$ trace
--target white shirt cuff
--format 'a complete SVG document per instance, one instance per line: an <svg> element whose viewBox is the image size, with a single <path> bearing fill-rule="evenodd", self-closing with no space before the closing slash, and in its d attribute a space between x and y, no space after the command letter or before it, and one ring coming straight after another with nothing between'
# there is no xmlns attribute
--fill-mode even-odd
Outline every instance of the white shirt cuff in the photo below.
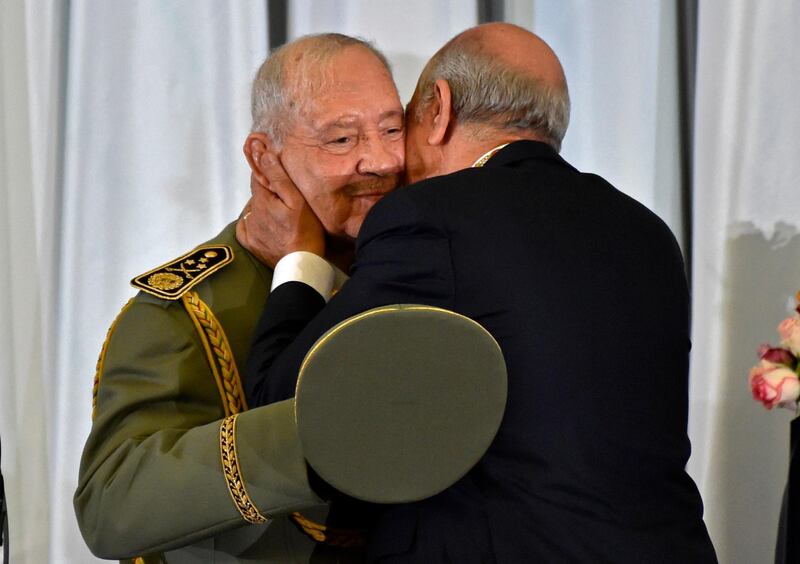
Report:
<svg viewBox="0 0 800 564"><path fill-rule="evenodd" d="M286 282L297 281L309 285L323 297L327 302L348 277L340 270L318 255L303 251L299 251L288 254L278 261L274 270L271 287L271 291Z"/></svg>

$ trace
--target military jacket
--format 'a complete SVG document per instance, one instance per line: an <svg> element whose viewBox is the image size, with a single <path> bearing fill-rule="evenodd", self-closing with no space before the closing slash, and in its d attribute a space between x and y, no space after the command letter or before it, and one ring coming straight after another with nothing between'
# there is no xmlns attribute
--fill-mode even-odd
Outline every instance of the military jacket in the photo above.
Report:
<svg viewBox="0 0 800 564"><path fill-rule="evenodd" d="M141 290L123 309L109 331L98 362L93 401L93 425L82 456L74 506L82 534L93 553L102 558L116 558L138 562L308 562L315 543L308 534L324 536L324 527L313 528L325 519L327 508L309 487L305 462L296 433L291 400L247 411L241 380L252 334L269 292L272 272L239 245L235 236L235 223L230 225L217 237L180 258L133 280ZM310 520L304 529L286 517L297 510Z"/></svg>

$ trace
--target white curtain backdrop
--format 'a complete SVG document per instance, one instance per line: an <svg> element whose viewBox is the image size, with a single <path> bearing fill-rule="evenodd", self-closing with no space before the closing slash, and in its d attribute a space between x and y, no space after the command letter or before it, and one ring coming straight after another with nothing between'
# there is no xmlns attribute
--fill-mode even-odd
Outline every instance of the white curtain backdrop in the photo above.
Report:
<svg viewBox="0 0 800 564"><path fill-rule="evenodd" d="M12 370L3 371L0 393L0 436L3 446L2 467L10 512L11 562L20 563L94 562L79 534L71 505L82 444L89 430L92 378L99 347L116 312L134 292L127 282L132 276L180 254L213 235L238 214L249 194L249 173L240 148L249 128L249 85L254 72L267 53L267 8L264 0L230 3L190 1L60 0L2 2L2 80L0 158L0 259L3 265L0 304L0 353Z"/></svg>
<svg viewBox="0 0 800 564"><path fill-rule="evenodd" d="M28 77L30 64L41 63L41 52L28 47L25 23L25 8L21 3L0 3L0 183L0 321L0 356L4 361L4 368L0 373L0 439L2 443L2 468L11 516L11 530L17 536L15 554L26 554L29 562L47 562L49 534L39 534L49 529L48 495L52 487L48 471L48 434L51 400L44 368L49 362L44 358L43 297L47 283L40 285L38 281L53 271L41 265L36 227L36 188L42 188L41 177L34 172L36 156L32 150L34 143L42 141L35 130L37 123L32 116L34 102Z"/></svg>
<svg viewBox="0 0 800 564"><path fill-rule="evenodd" d="M722 563L746 564L771 561L787 464L790 413L767 412L751 399L746 384L747 369L756 362L756 347L763 342L777 343L776 325L792 310L794 293L800 289L800 236L797 217L800 212L800 41L800 4L794 1L759 2L754 0L700 2L696 108L696 139L694 193L694 281L691 433L695 450L690 468L704 494L707 522Z"/></svg>
<svg viewBox="0 0 800 564"><path fill-rule="evenodd" d="M58 341L53 415L56 421L73 423L56 426L52 476L53 560L66 557L83 562L87 556L75 558L85 548L78 534L70 502L75 483L81 441L88 431L92 370L108 325L133 291L127 281L136 274L183 253L212 235L237 216L249 195L249 173L240 148L249 129L249 82L267 51L267 16L264 2L216 2L140 0L136 2L83 0L70 3L65 130L62 220L57 325Z"/></svg>
<svg viewBox="0 0 800 564"><path fill-rule="evenodd" d="M91 386L97 354L111 320L133 291L127 280L210 237L236 216L248 196L248 172L240 147L249 128L249 82L267 51L267 1L159 0L1 0L0 9L0 287L0 354L8 367L0 373L0 440L10 515L12 563L94 562L78 533L71 505L81 448L89 429ZM745 377L759 343L775 338L774 328L791 306L791 296L800 286L800 234L792 214L800 210L800 111L795 100L800 84L800 8L794 0L700 2L694 201L694 324L690 430L694 451L689 467L705 498L706 518L722 563L770 562L787 459L788 414L767 413L749 398ZM675 1L505 0L505 18L542 34L560 56L570 85L574 111L562 154L580 169L598 173L660 214L678 235L682 232L679 183L676 12ZM374 40L391 60L403 102L408 101L425 60L449 38L478 21L477 3L472 0L289 0L288 36L333 30Z"/></svg>
<svg viewBox="0 0 800 564"><path fill-rule="evenodd" d="M472 0L405 0L401 2L390 0L338 0L334 2L321 2L317 0L292 0L289 5L289 40L306 34L334 31L364 38L373 42L387 57L390 61L402 103L406 104L410 100L418 77L428 59L448 40L461 31L478 23L477 3Z"/></svg>

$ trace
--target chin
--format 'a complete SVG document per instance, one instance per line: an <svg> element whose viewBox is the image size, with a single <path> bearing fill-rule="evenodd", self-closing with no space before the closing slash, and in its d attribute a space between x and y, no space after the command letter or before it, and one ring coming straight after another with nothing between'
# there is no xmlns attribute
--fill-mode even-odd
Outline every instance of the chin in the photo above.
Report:
<svg viewBox="0 0 800 564"><path fill-rule="evenodd" d="M348 239L355 241L360 231L364 221L366 215L366 211L362 214L351 218L344 227L344 236Z"/></svg>
<svg viewBox="0 0 800 564"><path fill-rule="evenodd" d="M385 193L378 195L362 196L354 198L354 203L350 219L347 224L348 226L352 223L357 225L359 230L362 222L367 214L378 201L385 197ZM348 233L352 230L348 228L346 230Z"/></svg>
<svg viewBox="0 0 800 564"><path fill-rule="evenodd" d="M345 231L343 238L348 241L355 242L357 238L363 222L359 222L356 228L352 228L348 227Z"/></svg>

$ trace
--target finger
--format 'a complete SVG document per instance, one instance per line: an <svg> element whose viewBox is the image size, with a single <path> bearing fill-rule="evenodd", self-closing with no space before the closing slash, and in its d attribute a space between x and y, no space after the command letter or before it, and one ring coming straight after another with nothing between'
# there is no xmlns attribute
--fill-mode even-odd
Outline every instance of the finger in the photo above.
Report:
<svg viewBox="0 0 800 564"><path fill-rule="evenodd" d="M262 170L269 183L267 189L278 197L288 206L293 209L305 203L304 198L284 169L278 158L274 153L267 151L262 157L261 161L262 165Z"/></svg>
<svg viewBox="0 0 800 564"><path fill-rule="evenodd" d="M265 222L268 224L283 221L283 218L294 213L288 205L279 198L279 196L270 190L264 189L253 195L250 204L250 210L252 213L250 216L251 223L255 220L260 227Z"/></svg>

